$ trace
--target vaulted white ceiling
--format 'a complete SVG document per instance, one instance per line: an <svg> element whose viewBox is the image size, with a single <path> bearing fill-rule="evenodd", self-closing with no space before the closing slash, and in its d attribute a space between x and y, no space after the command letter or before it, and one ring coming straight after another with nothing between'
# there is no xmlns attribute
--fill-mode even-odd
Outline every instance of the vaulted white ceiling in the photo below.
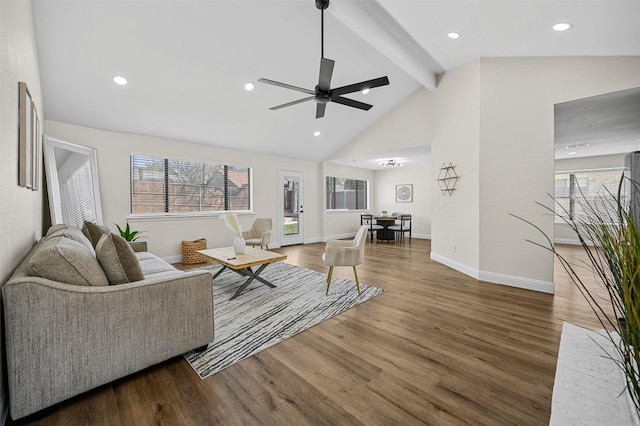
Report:
<svg viewBox="0 0 640 426"><path fill-rule="evenodd" d="M640 0L562 0L558 1L530 0L383 0L373 1L333 0L325 16L325 57L335 60L332 88L387 75L391 85L348 96L375 106L367 112L330 102L323 119L315 119L315 103L308 102L271 112L270 107L302 98L304 94L256 82L262 77L310 89L317 84L320 55L320 13L312 0L34 0L34 14L46 119L89 127L156 136L313 161L326 159L420 87L434 90L435 75L480 57L604 55L640 55ZM561 33L551 30L552 25L563 20L573 23L573 29ZM116 75L127 77L129 84L120 87L111 80ZM446 37L452 30L462 35L457 41ZM246 82L253 82L256 88L250 92L243 90ZM371 161L370 168L380 167Z"/></svg>

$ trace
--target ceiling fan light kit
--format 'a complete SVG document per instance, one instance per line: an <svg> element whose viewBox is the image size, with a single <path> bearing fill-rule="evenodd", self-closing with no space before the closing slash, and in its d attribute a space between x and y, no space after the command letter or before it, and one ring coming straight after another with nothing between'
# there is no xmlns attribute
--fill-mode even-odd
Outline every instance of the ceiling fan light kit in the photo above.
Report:
<svg viewBox="0 0 640 426"><path fill-rule="evenodd" d="M367 89L388 85L389 81L387 76L382 77L332 89L330 86L335 61L324 57L324 10L329 7L330 0L315 0L316 7L321 11L321 59L318 83L315 88L311 90L263 78L259 78L259 82L272 85L304 93L308 95L307 97L269 108L272 110L276 110L308 101L314 100L316 104L316 119L324 117L327 103L332 102L367 111L372 108L372 105L344 97L343 95L351 93L360 92Z"/></svg>
<svg viewBox="0 0 640 426"><path fill-rule="evenodd" d="M402 167L403 165L403 164L392 159L385 162L381 162L380 165L384 167Z"/></svg>

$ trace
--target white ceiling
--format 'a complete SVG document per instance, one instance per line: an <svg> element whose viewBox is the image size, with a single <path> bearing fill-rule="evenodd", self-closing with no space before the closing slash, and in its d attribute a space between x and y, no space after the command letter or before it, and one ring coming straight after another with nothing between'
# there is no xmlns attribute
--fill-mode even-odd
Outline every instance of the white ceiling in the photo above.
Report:
<svg viewBox="0 0 640 426"><path fill-rule="evenodd" d="M561 159L612 154L628 153L632 151L640 151L640 87L562 103L555 105L554 120L555 159Z"/></svg>
<svg viewBox="0 0 640 426"><path fill-rule="evenodd" d="M373 0L367 1L333 0L325 16L325 56L336 61L331 86L336 87L387 75L391 85L348 96L375 106L367 112L330 102L324 118L315 120L315 103L308 102L272 112L267 108L304 97L301 93L256 82L261 77L311 89L317 84L320 55L320 13L312 0L33 0L46 119L96 128L156 136L313 161L323 161L423 85L432 91L435 75L480 57L604 55L640 55L640 0L507 0ZM380 159L403 158L411 162L428 155L427 140L422 148L363 155L353 166L378 169ZM564 33L553 32L550 25L562 21L571 21L575 27ZM130 84L117 87L111 79L116 75L124 75ZM242 88L246 82L254 82L256 89L249 93ZM446 35L453 30L463 35L456 41Z"/></svg>

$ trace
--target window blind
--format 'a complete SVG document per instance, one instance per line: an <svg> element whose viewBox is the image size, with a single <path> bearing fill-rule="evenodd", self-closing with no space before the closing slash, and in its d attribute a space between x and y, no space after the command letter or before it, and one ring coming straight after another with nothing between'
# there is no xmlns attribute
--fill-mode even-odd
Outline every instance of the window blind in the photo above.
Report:
<svg viewBox="0 0 640 426"><path fill-rule="evenodd" d="M141 155L130 155L130 206L132 214L166 214L226 211L247 211L251 209L251 168L244 166L235 166L190 160L172 159Z"/></svg>
<svg viewBox="0 0 640 426"><path fill-rule="evenodd" d="M63 217L66 216L66 223L81 229L85 220L96 222L97 218L94 200L92 175L91 174L91 167L88 159L66 177L65 176L62 184L62 196L66 202L61 204L69 207L67 212L63 212Z"/></svg>

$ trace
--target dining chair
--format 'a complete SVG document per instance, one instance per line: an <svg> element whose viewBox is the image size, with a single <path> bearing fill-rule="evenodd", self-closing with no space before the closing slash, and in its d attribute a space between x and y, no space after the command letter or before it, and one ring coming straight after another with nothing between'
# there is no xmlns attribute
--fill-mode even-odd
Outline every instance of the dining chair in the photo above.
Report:
<svg viewBox="0 0 640 426"><path fill-rule="evenodd" d="M368 213L365 213L361 214L361 226L365 225L369 228L368 229L369 234L370 232L371 242L373 242L373 237L374 231L380 230L384 229L384 227L375 223L374 221L374 217L372 214Z"/></svg>
<svg viewBox="0 0 640 426"><path fill-rule="evenodd" d="M246 245L259 246L268 250L268 243L269 245L272 231L272 218L256 218L249 230L242 232L242 237L245 239Z"/></svg>
<svg viewBox="0 0 640 426"><path fill-rule="evenodd" d="M356 266L361 264L364 259L364 249L366 241L368 229L367 225L362 225L359 229L355 237L352 241L338 240L331 240L327 241L322 258L326 266L329 266L329 269L326 282L327 282L326 295L329 291L334 266L352 266L355 278L358 294L360 294L360 289Z"/></svg>
<svg viewBox="0 0 640 426"><path fill-rule="evenodd" d="M409 234L409 242L411 242L412 215L408 214L400 214L398 217L399 224L392 225L387 229L395 231L396 237L397 242L404 241L404 234L407 233Z"/></svg>

